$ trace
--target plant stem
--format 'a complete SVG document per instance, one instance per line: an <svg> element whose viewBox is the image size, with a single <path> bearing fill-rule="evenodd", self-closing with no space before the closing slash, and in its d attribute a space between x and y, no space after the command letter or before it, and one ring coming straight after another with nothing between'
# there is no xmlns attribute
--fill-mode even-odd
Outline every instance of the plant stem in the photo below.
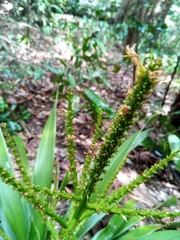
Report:
<svg viewBox="0 0 180 240"><path fill-rule="evenodd" d="M176 212L172 213L173 212L159 211L152 211L148 209L143 210L136 208L124 208L113 206L103 206L100 204L94 204L88 203L87 206L88 209L92 209L97 211L98 212L102 211L103 212L107 212L107 214L112 213L118 214L122 216L125 215L135 216L150 217L165 218L169 217L174 218L180 216L180 212Z"/></svg>

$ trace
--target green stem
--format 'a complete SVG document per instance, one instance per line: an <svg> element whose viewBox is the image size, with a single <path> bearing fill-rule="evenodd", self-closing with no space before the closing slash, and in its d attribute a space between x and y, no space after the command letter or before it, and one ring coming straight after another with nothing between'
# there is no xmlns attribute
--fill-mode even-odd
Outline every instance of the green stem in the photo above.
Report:
<svg viewBox="0 0 180 240"><path fill-rule="evenodd" d="M118 214L123 216L124 215L136 216L149 217L165 218L170 217L174 218L180 216L180 212L176 212L172 213L173 212L159 211L153 211L148 209L142 210L135 208L134 209L130 208L124 208L108 206L103 206L100 204L94 204L88 203L87 206L88 209L92 209L98 212L103 211L101 212L113 213Z"/></svg>
<svg viewBox="0 0 180 240"><path fill-rule="evenodd" d="M3 240L11 240L3 231L0 227L0 236L3 237Z"/></svg>
<svg viewBox="0 0 180 240"><path fill-rule="evenodd" d="M75 139L73 127L73 116L72 99L72 94L70 89L69 88L68 95L68 104L66 122L65 128L66 130L67 148L68 154L68 159L70 164L69 171L70 169L70 174L73 184L75 194L78 194L78 182L76 166L76 162L75 157L76 153L75 148L75 143L74 139Z"/></svg>
<svg viewBox="0 0 180 240"><path fill-rule="evenodd" d="M164 159L159 161L159 162L153 165L149 170L145 170L142 174L142 175L139 176L133 181L131 183L116 190L108 197L103 201L106 203L108 202L110 205L113 201L114 202L125 196L129 193L133 191L133 189L139 186L140 184L145 182L150 178L159 170L164 169L167 165L169 161L173 160L173 159L180 151L180 149L175 152L172 153Z"/></svg>
<svg viewBox="0 0 180 240"><path fill-rule="evenodd" d="M76 208L76 205L75 208L75 212L72 212L72 218L70 217L69 227L65 230L64 229L61 233L64 238L65 239L69 239L70 235L71 237L75 228L79 222L79 220L81 216L84 212L86 210L87 202L87 196L84 192L83 197L83 199Z"/></svg>
<svg viewBox="0 0 180 240"><path fill-rule="evenodd" d="M52 197L56 199L64 198L65 199L78 201L82 201L83 197L82 199L82 196L80 196L72 194L67 193L62 191L63 192L54 191L53 189L49 189L45 187L46 188L42 188L37 185L33 185L32 188L30 185L30 189L35 190L37 192L39 192L43 194L49 196L47 197Z"/></svg>
<svg viewBox="0 0 180 240"><path fill-rule="evenodd" d="M102 109L100 109L98 113L97 120L97 122L94 134L93 135L92 144L89 150L85 159L84 165L83 168L80 182L80 186L81 190L85 189L85 184L89 175L90 175L92 168L94 158L95 160L95 155L98 149L100 144L97 142L101 128L102 122Z"/></svg>

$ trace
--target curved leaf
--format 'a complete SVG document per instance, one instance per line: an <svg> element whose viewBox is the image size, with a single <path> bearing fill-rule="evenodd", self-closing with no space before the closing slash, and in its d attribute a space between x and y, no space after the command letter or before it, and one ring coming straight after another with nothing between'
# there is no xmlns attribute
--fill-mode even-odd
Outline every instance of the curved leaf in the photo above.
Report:
<svg viewBox="0 0 180 240"><path fill-rule="evenodd" d="M165 230L163 231L155 232L148 235L146 235L144 236L131 238L131 240L153 240L157 239L162 240L160 239L165 240L179 240L180 238L180 230Z"/></svg>
<svg viewBox="0 0 180 240"><path fill-rule="evenodd" d="M13 138L15 142L19 152L21 159L22 162L26 172L27 172L30 177L30 166L27 158L26 151L23 140L18 136L13 136Z"/></svg>
<svg viewBox="0 0 180 240"><path fill-rule="evenodd" d="M162 225L151 225L149 226L141 226L134 229L128 232L122 236L121 236L117 238L113 238L113 239L118 240L122 240L133 239L137 237L143 236L147 236L149 234L153 234L151 233L163 227Z"/></svg>
<svg viewBox="0 0 180 240"><path fill-rule="evenodd" d="M56 106L57 100L54 105L50 115L46 123L42 136L39 146L36 159L33 175L33 183L38 185L42 187L46 187L50 188L51 186L52 180L52 176L54 161L55 140L56 134ZM40 239L44 239L47 229L45 225L42 221L42 218L40 214L33 209L33 218L40 235Z"/></svg>
<svg viewBox="0 0 180 240"><path fill-rule="evenodd" d="M170 134L168 137L168 141L170 146L171 151L173 151L173 152L179 149L180 147L180 141L179 137L174 134ZM174 162L176 165L180 173L180 152L176 157L174 161Z"/></svg>
<svg viewBox="0 0 180 240"><path fill-rule="evenodd" d="M31 218L31 225L29 233L27 240L40 240L40 238L38 230L36 227L36 226L33 220Z"/></svg>
<svg viewBox="0 0 180 240"><path fill-rule="evenodd" d="M85 91L84 91L87 97L92 103L95 107L96 108L100 108L105 112L109 113L110 114L115 113L114 109L109 105L107 103L106 104L104 100L91 90L89 89L85 89Z"/></svg>
<svg viewBox="0 0 180 240"><path fill-rule="evenodd" d="M96 233L92 240L96 240L113 239L118 236L121 235L128 230L143 218L141 217L131 217L127 218L127 222L122 216L115 214L114 214L109 221L107 226L103 229ZM133 199L125 204L125 207L130 208L132 208L134 205L135 201Z"/></svg>
<svg viewBox="0 0 180 240"><path fill-rule="evenodd" d="M51 187L52 179L52 174L54 162L54 151L55 147L56 129L56 103L55 103L52 110L50 115L46 123L42 136L39 146L36 159L35 165L33 173L33 183L38 185L42 187L46 187L50 188Z"/></svg>
<svg viewBox="0 0 180 240"><path fill-rule="evenodd" d="M69 73L68 74L68 80L71 86L74 88L76 87L76 81L73 75Z"/></svg>
<svg viewBox="0 0 180 240"><path fill-rule="evenodd" d="M21 240L26 239L28 230L29 222L28 224L28 219L24 211L24 207L20 198L20 196L18 192L13 190L11 186L7 185L1 181L0 182L0 214L2 225L2 227L7 236L11 235L12 239L14 239ZM11 174L14 172L12 166L9 156L8 150L3 136L0 128L0 144L1 148L0 155L0 163L4 168L8 169ZM12 231L15 237L15 239L12 235ZM10 227L13 230L11 231L10 229L9 231Z"/></svg>

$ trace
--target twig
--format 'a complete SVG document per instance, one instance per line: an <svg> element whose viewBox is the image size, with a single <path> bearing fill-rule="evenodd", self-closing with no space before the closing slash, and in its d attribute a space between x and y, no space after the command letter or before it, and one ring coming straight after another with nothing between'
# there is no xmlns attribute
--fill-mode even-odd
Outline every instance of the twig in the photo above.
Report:
<svg viewBox="0 0 180 240"><path fill-rule="evenodd" d="M180 54L177 59L176 66L175 65L174 70L172 74L171 79L169 82L165 92L164 97L162 102L161 107L163 107L166 99L167 94L169 90L172 80L173 80L177 70L180 60Z"/></svg>

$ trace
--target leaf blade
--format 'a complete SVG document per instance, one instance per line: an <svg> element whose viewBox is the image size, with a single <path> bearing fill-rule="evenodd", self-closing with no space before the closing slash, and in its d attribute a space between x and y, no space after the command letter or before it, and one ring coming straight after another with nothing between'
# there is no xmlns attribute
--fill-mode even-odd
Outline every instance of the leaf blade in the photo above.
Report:
<svg viewBox="0 0 180 240"><path fill-rule="evenodd" d="M7 224L4 225L4 229L2 230L7 231L7 225L8 224L11 228L16 238L16 239L20 240L22 239L26 239L27 234L28 230L28 219L24 211L23 205L18 192L13 190L11 186L7 185L0 180L0 215L2 216L6 216L5 220ZM0 164L6 169L8 169L10 174L14 173L12 166L7 147L1 129L0 130L0 144L1 148L0 155ZM6 232L5 232L7 236L9 234Z"/></svg>

